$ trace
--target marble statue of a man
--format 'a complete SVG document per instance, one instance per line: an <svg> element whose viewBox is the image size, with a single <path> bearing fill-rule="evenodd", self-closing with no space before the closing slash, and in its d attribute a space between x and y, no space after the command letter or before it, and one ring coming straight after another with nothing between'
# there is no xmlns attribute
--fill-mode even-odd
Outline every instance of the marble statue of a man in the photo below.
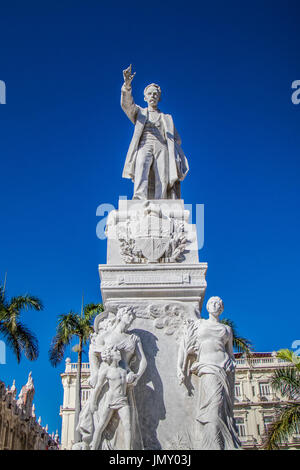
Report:
<svg viewBox="0 0 300 470"><path fill-rule="evenodd" d="M134 75L130 66L123 71L124 83L121 90L121 106L123 110L135 126L134 132L127 155L122 177L131 179L134 183L134 192L133 199L180 199L180 183L185 177L189 169L187 160L181 148L181 140L174 126L172 116L161 112L158 107L161 95L161 90L159 86L153 83L147 86L144 91L144 99L148 105L146 109L135 104L132 96L131 85Z"/></svg>

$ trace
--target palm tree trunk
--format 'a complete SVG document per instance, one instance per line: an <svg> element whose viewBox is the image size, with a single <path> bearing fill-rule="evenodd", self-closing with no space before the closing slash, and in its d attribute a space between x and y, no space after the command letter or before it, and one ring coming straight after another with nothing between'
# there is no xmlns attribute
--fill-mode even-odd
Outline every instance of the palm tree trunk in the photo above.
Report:
<svg viewBox="0 0 300 470"><path fill-rule="evenodd" d="M74 430L74 443L80 442L81 440L81 436L80 432L76 430L79 420L79 416L81 409L81 375L82 353L82 337L79 337L78 363L77 366L76 386L75 399L75 409Z"/></svg>

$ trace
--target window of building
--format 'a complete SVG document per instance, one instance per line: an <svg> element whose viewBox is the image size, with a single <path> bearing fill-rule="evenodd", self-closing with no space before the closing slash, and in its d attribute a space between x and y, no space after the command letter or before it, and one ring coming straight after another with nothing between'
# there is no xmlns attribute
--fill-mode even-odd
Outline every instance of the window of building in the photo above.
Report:
<svg viewBox="0 0 300 470"><path fill-rule="evenodd" d="M260 390L260 395L263 396L267 396L271 395L271 391L269 383L261 383L259 384Z"/></svg>
<svg viewBox="0 0 300 470"><path fill-rule="evenodd" d="M246 429L245 425L244 418L239 417L235 419L236 424L239 436L242 437L246 436Z"/></svg>
<svg viewBox="0 0 300 470"><path fill-rule="evenodd" d="M81 393L81 398L83 403L84 402L88 400L90 394L90 390L83 389Z"/></svg>
<svg viewBox="0 0 300 470"><path fill-rule="evenodd" d="M256 387L252 386L252 390L253 398L255 395L255 388Z"/></svg>
<svg viewBox="0 0 300 470"><path fill-rule="evenodd" d="M267 430L270 425L273 421L274 417L273 419L273 416L264 416L264 418L263 418L265 430Z"/></svg>
<svg viewBox="0 0 300 470"><path fill-rule="evenodd" d="M235 386L235 397L241 397L241 385L240 383L236 383Z"/></svg>

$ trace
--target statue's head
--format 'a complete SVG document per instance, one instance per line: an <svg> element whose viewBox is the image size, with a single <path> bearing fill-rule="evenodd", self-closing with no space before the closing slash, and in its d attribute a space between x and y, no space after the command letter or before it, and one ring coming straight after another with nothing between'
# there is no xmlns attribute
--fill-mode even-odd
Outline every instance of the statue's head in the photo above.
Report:
<svg viewBox="0 0 300 470"><path fill-rule="evenodd" d="M114 360L120 361L121 359L121 354L119 350L118 350L116 346L112 346L105 349L101 352L101 356L103 361L109 364Z"/></svg>
<svg viewBox="0 0 300 470"><path fill-rule="evenodd" d="M128 328L133 321L135 317L135 313L133 307L129 306L130 307L127 306L125 307L118 308L117 314L116 315L116 319L118 323L123 322L123 324Z"/></svg>
<svg viewBox="0 0 300 470"><path fill-rule="evenodd" d="M151 84L149 84L144 90L144 100L150 105L156 107L159 101L160 101L161 95L161 89L158 84L153 83Z"/></svg>
<svg viewBox="0 0 300 470"><path fill-rule="evenodd" d="M218 318L222 313L224 309L224 307L223 302L221 298L217 296L213 296L215 297L210 297L207 303L206 307L209 314L210 315L216 318Z"/></svg>
<svg viewBox="0 0 300 470"><path fill-rule="evenodd" d="M109 307L106 306L104 311L97 315L94 321L94 331L97 335L101 330L109 330L114 323L115 321L115 315L110 311Z"/></svg>

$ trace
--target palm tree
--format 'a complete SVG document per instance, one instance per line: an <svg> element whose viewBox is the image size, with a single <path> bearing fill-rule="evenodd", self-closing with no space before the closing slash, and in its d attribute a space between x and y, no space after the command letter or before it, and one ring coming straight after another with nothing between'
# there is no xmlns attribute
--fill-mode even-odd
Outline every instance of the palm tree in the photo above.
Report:
<svg viewBox="0 0 300 470"><path fill-rule="evenodd" d="M5 339L6 343L11 347L16 357L18 363L20 363L22 353L24 353L25 357L31 361L36 360L39 353L38 342L37 338L32 331L23 324L20 320L22 310L27 310L32 309L40 312L43 308L43 305L40 299L34 296L27 294L15 297L8 300L5 291L6 280L3 286L0 286L0 331Z"/></svg>
<svg viewBox="0 0 300 470"><path fill-rule="evenodd" d="M252 350L253 352L253 347L251 341L245 338L238 335L236 327L234 323L234 322L229 319L223 318L225 319L220 320L220 322L230 327L231 327L233 336L233 346L236 351L239 352L245 353L247 357L251 356Z"/></svg>
<svg viewBox="0 0 300 470"><path fill-rule="evenodd" d="M278 411L274 421L269 426L267 430L264 443L263 448L267 450L272 450L279 449L279 444L287 441L292 434L298 432L300 421L300 358L294 352L287 349L283 349L277 352L277 357L286 361L290 362L290 366L283 367L275 371L271 380L271 384L274 391L280 391L283 397L287 399L287 401Z"/></svg>
<svg viewBox="0 0 300 470"><path fill-rule="evenodd" d="M64 314L59 316L56 334L53 339L49 351L49 356L50 362L55 368L62 360L65 353L65 349L70 343L74 337L78 337L79 343L76 345L75 350L78 354L78 361L76 381L75 416L74 439L75 443L80 441L80 435L76 429L81 409L81 371L83 347L87 344L91 333L93 332L92 321L97 314L103 311L103 305L98 303L98 304L91 303L81 307L81 314L71 311L67 314Z"/></svg>

